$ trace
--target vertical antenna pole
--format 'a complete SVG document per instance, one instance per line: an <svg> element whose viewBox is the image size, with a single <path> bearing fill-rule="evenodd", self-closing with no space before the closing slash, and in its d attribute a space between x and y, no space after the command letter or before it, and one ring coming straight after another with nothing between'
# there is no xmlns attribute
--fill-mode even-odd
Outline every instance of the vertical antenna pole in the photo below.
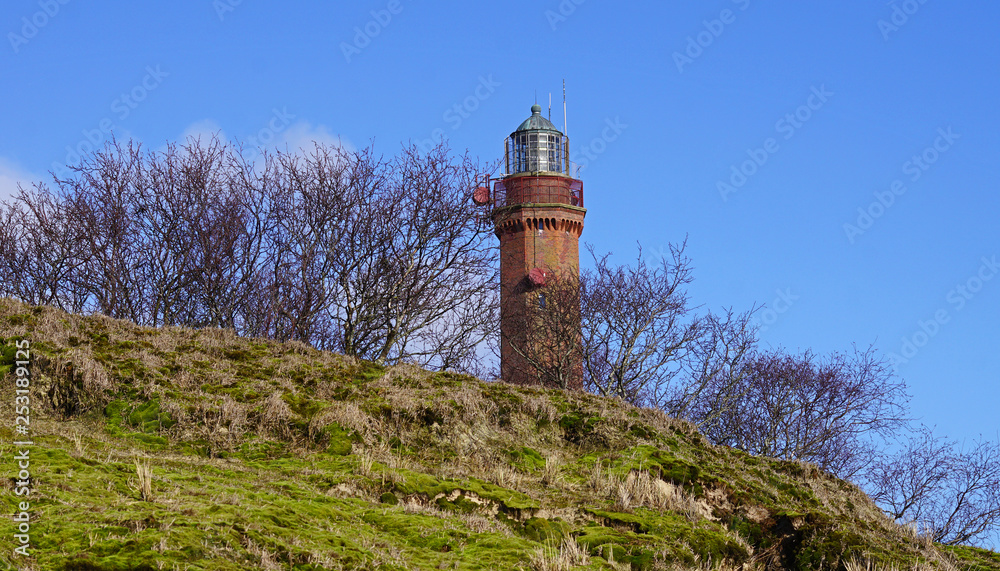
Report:
<svg viewBox="0 0 1000 571"><path fill-rule="evenodd" d="M548 116L549 121L551 122L552 101L552 95L550 91L549 95Z"/></svg>
<svg viewBox="0 0 1000 571"><path fill-rule="evenodd" d="M570 159L569 142L567 122L566 88L566 83L564 78L563 80L564 115L564 124L563 129L564 139L565 171L567 175L574 176L574 174L570 172Z"/></svg>
<svg viewBox="0 0 1000 571"><path fill-rule="evenodd" d="M507 175L511 174L511 151L509 147L509 139L505 137L504 142L505 151L504 152L505 170L504 174Z"/></svg>
<svg viewBox="0 0 1000 571"><path fill-rule="evenodd" d="M568 137L567 115L566 96L566 83L564 78L563 83L564 109L564 127L563 131L564 135Z"/></svg>

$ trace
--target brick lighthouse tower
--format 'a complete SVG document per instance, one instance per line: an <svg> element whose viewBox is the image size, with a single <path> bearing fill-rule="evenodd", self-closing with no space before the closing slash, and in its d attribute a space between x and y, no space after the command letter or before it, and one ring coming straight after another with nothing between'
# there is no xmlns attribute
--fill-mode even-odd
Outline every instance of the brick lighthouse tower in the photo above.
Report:
<svg viewBox="0 0 1000 571"><path fill-rule="evenodd" d="M536 104L531 108L532 114L505 140L505 174L494 186L492 218L500 241L501 319L501 378L510 383L580 390L582 386L582 370L579 292L579 242L586 212L583 203L582 181L570 177L569 139L541 114L541 107Z"/></svg>

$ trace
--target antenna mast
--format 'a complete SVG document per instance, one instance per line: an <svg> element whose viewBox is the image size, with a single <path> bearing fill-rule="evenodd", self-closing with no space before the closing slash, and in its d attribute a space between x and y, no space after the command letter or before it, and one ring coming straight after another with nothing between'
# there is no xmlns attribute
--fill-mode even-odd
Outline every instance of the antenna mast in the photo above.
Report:
<svg viewBox="0 0 1000 571"><path fill-rule="evenodd" d="M563 131L564 135L568 137L567 117L566 94L566 83L564 78L563 81L563 85L564 107L564 127Z"/></svg>
<svg viewBox="0 0 1000 571"><path fill-rule="evenodd" d="M552 101L552 95L550 91L549 95L548 116L549 121L551 122Z"/></svg>

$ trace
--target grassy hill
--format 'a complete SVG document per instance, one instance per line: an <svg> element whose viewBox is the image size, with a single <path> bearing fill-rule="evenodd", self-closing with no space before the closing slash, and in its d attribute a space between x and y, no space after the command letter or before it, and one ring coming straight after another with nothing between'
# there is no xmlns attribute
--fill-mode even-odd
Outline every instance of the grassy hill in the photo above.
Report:
<svg viewBox="0 0 1000 571"><path fill-rule="evenodd" d="M0 567L54 570L183 569L546 570L577 569L1000 569L1000 555L968 548L946 550L891 522L858 488L806 464L754 457L732 449L711 446L692 426L655 412L587 394L522 388L406 366L388 367L318 351L301 344L238 338L224 330L150 329L98 316L81 317L0 298L0 375L6 375L0 400L0 437L6 514L18 512L14 435L14 344L28 339L32 351L30 560L13 554L15 522L0 532Z"/></svg>

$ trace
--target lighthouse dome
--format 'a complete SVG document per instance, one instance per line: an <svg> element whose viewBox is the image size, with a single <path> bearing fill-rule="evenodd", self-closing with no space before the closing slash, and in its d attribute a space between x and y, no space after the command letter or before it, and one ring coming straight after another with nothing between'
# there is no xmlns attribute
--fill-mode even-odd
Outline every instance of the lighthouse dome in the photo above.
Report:
<svg viewBox="0 0 1000 571"><path fill-rule="evenodd" d="M505 144L507 174L534 173L553 173L566 176L569 170L569 139L541 114L542 107L536 104L531 107L532 115L527 119L510 135Z"/></svg>
<svg viewBox="0 0 1000 571"><path fill-rule="evenodd" d="M541 115L542 107L536 104L531 107L532 115L521 124L515 131L515 133L526 131L551 131L561 135L562 133L546 118Z"/></svg>

